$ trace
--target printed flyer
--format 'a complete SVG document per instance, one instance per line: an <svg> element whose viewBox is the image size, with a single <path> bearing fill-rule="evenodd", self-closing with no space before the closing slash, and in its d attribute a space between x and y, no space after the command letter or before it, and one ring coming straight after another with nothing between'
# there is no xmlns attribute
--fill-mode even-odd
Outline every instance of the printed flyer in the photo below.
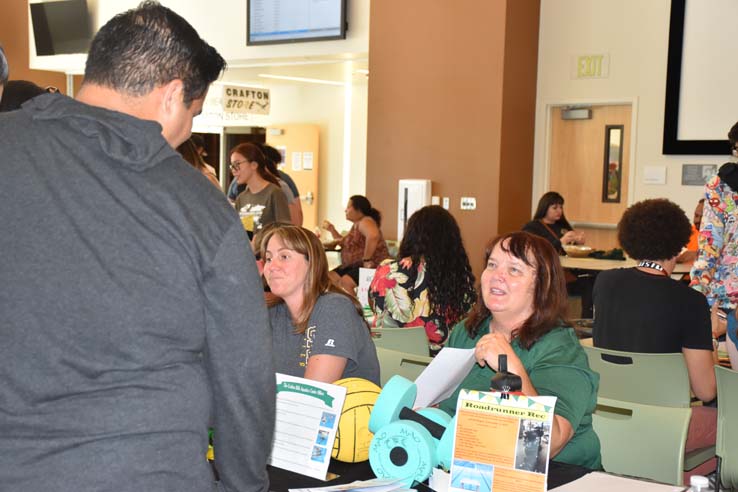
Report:
<svg viewBox="0 0 738 492"><path fill-rule="evenodd" d="M551 431L556 397L531 397L514 395L504 398L498 393L462 390L459 396L453 458L450 475L450 491L492 492L546 492Z"/></svg>
<svg viewBox="0 0 738 492"><path fill-rule="evenodd" d="M276 423L272 451L268 462L273 466L323 480L326 478L332 449L346 394L347 388L277 373Z"/></svg>

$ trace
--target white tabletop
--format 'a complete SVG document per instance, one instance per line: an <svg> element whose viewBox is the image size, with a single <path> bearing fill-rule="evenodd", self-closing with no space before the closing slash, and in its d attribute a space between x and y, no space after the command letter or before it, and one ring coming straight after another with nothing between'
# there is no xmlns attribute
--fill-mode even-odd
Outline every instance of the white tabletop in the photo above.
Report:
<svg viewBox="0 0 738 492"><path fill-rule="evenodd" d="M612 260L589 258L590 257L580 258L576 258L568 256L560 256L562 266L565 268L602 271L617 268L627 268L636 266L638 262L629 258L624 261L620 260ZM689 273L693 264L689 262L687 263L680 263L676 264L673 274L678 274Z"/></svg>

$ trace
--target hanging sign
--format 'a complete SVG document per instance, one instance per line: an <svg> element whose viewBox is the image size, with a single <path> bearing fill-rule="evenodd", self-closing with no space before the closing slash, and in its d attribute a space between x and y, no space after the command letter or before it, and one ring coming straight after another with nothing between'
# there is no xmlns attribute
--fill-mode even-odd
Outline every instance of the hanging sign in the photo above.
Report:
<svg viewBox="0 0 738 492"><path fill-rule="evenodd" d="M223 113L260 114L269 114L270 106L270 95L268 89L229 85L223 85L222 107Z"/></svg>

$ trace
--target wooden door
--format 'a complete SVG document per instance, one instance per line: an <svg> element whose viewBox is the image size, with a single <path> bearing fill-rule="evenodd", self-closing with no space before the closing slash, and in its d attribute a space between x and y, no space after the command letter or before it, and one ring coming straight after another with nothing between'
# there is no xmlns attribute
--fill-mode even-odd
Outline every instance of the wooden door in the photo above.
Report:
<svg viewBox="0 0 738 492"><path fill-rule="evenodd" d="M312 230L318 225L318 209L319 137L319 129L317 125L311 124L287 124L268 127L266 140L268 144L280 150L284 156L284 163L282 170L291 176L299 190L303 213L303 226Z"/></svg>
<svg viewBox="0 0 738 492"><path fill-rule="evenodd" d="M577 227L585 230L587 237L587 244L599 249L618 247L615 227L627 206L629 193L628 185L630 172L629 158L631 127L631 105L608 105L606 106L592 106L592 118L587 120L561 120L561 108L553 108L551 118L551 146L548 189L559 192L565 199L564 211L569 222L583 222L603 225L607 227ZM607 125L623 125L622 151L622 164L620 180L620 202L603 202L603 188L605 157L605 135Z"/></svg>

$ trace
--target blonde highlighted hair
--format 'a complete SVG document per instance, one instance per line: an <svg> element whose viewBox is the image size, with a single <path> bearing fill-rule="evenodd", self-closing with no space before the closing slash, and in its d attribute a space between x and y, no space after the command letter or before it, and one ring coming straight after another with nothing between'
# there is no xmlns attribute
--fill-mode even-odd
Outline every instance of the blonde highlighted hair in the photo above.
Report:
<svg viewBox="0 0 738 492"><path fill-rule="evenodd" d="M261 257L266 258L267 245L272 237L276 236L281 240L285 247L304 256L308 263L308 269L303 289L304 297L303 304L299 313L292 318L296 328L295 333L305 333L310 317L319 297L324 294L331 292L343 295L352 301L359 315L363 320L363 313L361 305L355 297L351 296L331 282L328 275L328 264L324 248L322 244L314 233L305 228L292 225L277 225L263 229L259 244ZM269 308L283 302L282 298L274 297L268 303Z"/></svg>

